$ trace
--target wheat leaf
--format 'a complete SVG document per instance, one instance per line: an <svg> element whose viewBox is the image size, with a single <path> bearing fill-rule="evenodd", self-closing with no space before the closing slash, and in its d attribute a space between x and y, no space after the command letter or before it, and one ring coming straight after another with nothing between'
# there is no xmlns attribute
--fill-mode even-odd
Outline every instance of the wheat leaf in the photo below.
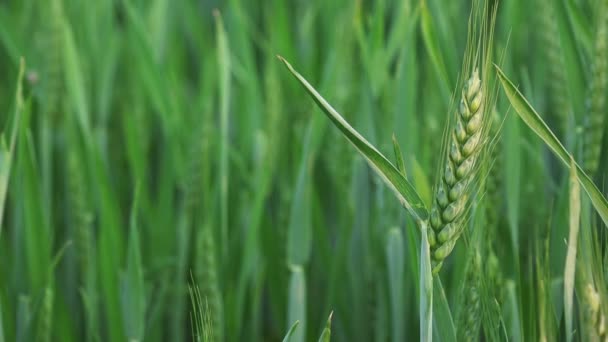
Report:
<svg viewBox="0 0 608 342"><path fill-rule="evenodd" d="M374 170L393 191L402 204L418 222L425 221L428 217L428 211L420 197L413 187L404 177L395 166L360 134L311 86L283 57L277 56L286 66L296 79L297 79L327 116L363 156Z"/></svg>
<svg viewBox="0 0 608 342"><path fill-rule="evenodd" d="M299 321L295 321L295 322L291 327L287 333L283 340L283 342L288 342L291 340L291 336L293 335L296 330L297 327L299 323Z"/></svg>
<svg viewBox="0 0 608 342"><path fill-rule="evenodd" d="M588 195L594 207L602 219L605 225L608 226L608 202L589 177L576 162L571 163L572 157L543 120L521 93L507 77L499 67L495 65L500 81L507 96L511 104L520 117L545 143L562 162L570 168L576 168L578 180L585 191Z"/></svg>

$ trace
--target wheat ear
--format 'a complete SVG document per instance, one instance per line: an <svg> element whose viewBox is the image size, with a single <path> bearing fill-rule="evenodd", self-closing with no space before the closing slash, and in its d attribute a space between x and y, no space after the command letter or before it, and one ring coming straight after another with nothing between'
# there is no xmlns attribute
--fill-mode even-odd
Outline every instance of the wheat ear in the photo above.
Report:
<svg viewBox="0 0 608 342"><path fill-rule="evenodd" d="M548 113L553 116L549 119L555 124L554 132L555 130L560 138L567 132L568 126L568 115L571 109L571 105L569 101L570 97L568 93L565 70L565 63L560 42L560 35L553 1L549 0L540 0L539 11L541 15L540 22L541 42L547 59L548 77L549 81L548 86L549 109Z"/></svg>
<svg viewBox="0 0 608 342"><path fill-rule="evenodd" d="M477 70L475 70L463 89L460 104L455 116L456 122L448 139L447 157L445 161L445 167L438 182L433 201L430 219L432 230L429 230L429 241L434 273L439 272L443 261L451 252L465 225L463 219L472 190L471 186L474 180L477 169L477 163L480 156L486 130L484 126L484 95L482 89L482 84Z"/></svg>
<svg viewBox="0 0 608 342"><path fill-rule="evenodd" d="M583 164L586 171L592 176L598 170L606 113L606 91L608 80L608 1L603 0L600 5L601 9L599 12L597 34L596 32L595 48L593 65L591 74L593 76L590 88L589 110L585 119L585 132L583 142Z"/></svg>
<svg viewBox="0 0 608 342"><path fill-rule="evenodd" d="M199 233L196 253L199 264L197 275L200 285L200 292L201 298L207 302L208 307L206 313L209 316L204 318L210 321L205 324L212 326L213 336L213 341L224 341L224 323L223 302L219 285L215 244L213 237L213 233L210 225L204 225Z"/></svg>
<svg viewBox="0 0 608 342"><path fill-rule="evenodd" d="M474 251L466 272L466 280L463 288L461 308L458 318L458 328L457 333L458 337L457 341L478 341L479 337L481 318L480 284L481 264L481 257L478 251Z"/></svg>

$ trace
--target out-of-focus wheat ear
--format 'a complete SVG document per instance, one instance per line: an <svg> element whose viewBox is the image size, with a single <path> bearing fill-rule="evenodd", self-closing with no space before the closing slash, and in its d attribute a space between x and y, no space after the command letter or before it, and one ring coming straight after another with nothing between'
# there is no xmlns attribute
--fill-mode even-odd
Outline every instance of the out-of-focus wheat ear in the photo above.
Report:
<svg viewBox="0 0 608 342"><path fill-rule="evenodd" d="M40 75L28 74L28 80L32 83L39 81L42 92L42 104L43 115L51 117L56 120L61 113L61 96L63 85L62 55L63 49L63 24L64 18L62 2L59 0L49 0L40 5L44 13L46 19L41 21L41 29L37 40L42 60L40 64Z"/></svg>
<svg viewBox="0 0 608 342"><path fill-rule="evenodd" d="M204 225L198 235L197 242L196 256L197 270L196 279L199 285L200 293L201 297L207 302L208 307L207 314L211 324L213 333L213 341L224 341L224 325L223 302L219 286L216 251L216 244L213 238L213 233L210 225Z"/></svg>
<svg viewBox="0 0 608 342"><path fill-rule="evenodd" d="M85 191L85 182L82 168L76 154L73 150L68 156L68 175L69 173L68 186L69 191L68 195L70 220L75 238L75 246L80 274L83 281L89 266L92 249L92 214L87 204L87 199Z"/></svg>
<svg viewBox="0 0 608 342"><path fill-rule="evenodd" d="M599 293L591 283L588 283L584 289L583 298L583 305L584 321L586 336L590 341L608 341L608 335L606 325L606 317L601 303L601 299Z"/></svg>
<svg viewBox="0 0 608 342"><path fill-rule="evenodd" d="M488 243L484 251L484 264L487 276L490 292L500 304L503 300L504 279L498 258L496 254L496 246L499 242L498 232L500 225L500 213L503 208L503 197L501 191L503 179L503 157L500 149L501 145L501 132L500 130L502 122L498 113L495 108L492 114L491 131L493 142L488 152L488 156L489 160L486 164L489 168L485 184L484 206L485 210L485 227L486 231L483 240Z"/></svg>
<svg viewBox="0 0 608 342"><path fill-rule="evenodd" d="M482 271L481 264L481 256L478 250L474 250L472 254L466 272L465 282L462 290L460 311L457 323L457 331L458 341L478 341L480 337L481 315L480 284Z"/></svg>
<svg viewBox="0 0 608 342"><path fill-rule="evenodd" d="M608 1L600 1L599 6L598 22L595 41L594 52L591 75L591 82L589 92L589 106L584 124L585 129L583 137L583 169L592 177L596 173L599 165L603 135L607 115L606 110L606 93L608 82Z"/></svg>
<svg viewBox="0 0 608 342"><path fill-rule="evenodd" d="M566 71L562 48L560 41L560 35L554 6L555 2L551 0L537 0L538 4L540 19L540 29L538 30L547 62L548 74L548 96L550 109L546 112L553 116L549 120L553 125L558 137L563 140L568 126L568 117L572 110L572 107L568 91L565 70Z"/></svg>

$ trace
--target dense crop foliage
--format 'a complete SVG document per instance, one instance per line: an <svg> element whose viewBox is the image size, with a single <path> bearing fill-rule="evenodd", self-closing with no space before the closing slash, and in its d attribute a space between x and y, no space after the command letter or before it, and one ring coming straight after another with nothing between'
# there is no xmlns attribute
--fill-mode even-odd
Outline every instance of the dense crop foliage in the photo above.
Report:
<svg viewBox="0 0 608 342"><path fill-rule="evenodd" d="M0 341L322 341L485 340L604 341L608 335L608 203L605 198L608 187L608 0L482 0L460 1L428 0L263 0L9 0L0 2L0 278Z"/></svg>

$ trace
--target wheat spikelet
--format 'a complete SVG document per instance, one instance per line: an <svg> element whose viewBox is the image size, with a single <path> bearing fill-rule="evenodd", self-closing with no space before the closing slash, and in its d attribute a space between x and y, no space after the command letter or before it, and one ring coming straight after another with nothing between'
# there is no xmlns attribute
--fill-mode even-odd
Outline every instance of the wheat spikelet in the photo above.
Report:
<svg viewBox="0 0 608 342"><path fill-rule="evenodd" d="M608 80L608 1L601 1L598 22L598 27L596 36L593 65L591 74L592 80L590 88L589 109L585 118L585 132L583 142L583 164L586 171L591 175L595 174L599 165L600 154L606 115L606 92Z"/></svg>
<svg viewBox="0 0 608 342"><path fill-rule="evenodd" d="M486 130L484 125L487 121L484 116L484 97L481 80L476 69L466 84L462 93L460 104L455 116L456 122L448 139L447 157L445 159L445 167L438 182L431 211L430 222L432 228L429 232L429 241L434 273L438 272L442 265L443 260L450 254L465 225L463 219L472 191L471 187L478 169L477 165L485 137Z"/></svg>
<svg viewBox="0 0 608 342"><path fill-rule="evenodd" d="M466 272L466 277L462 295L462 300L460 312L458 319L457 341L478 341L479 337L481 318L480 284L481 264L481 257L478 251L475 251L472 256Z"/></svg>

